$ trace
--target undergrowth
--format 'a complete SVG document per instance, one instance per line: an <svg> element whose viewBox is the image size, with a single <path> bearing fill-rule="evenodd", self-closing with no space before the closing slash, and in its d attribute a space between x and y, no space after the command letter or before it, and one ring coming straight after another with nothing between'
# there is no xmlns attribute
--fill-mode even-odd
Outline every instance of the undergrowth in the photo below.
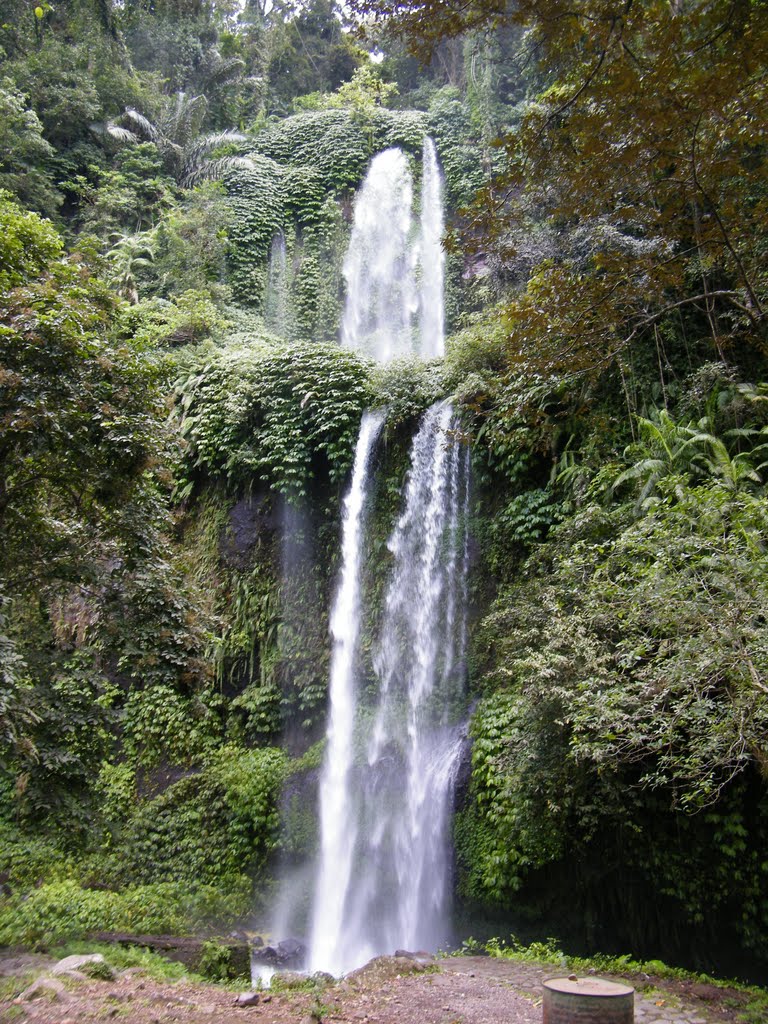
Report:
<svg viewBox="0 0 768 1024"><path fill-rule="evenodd" d="M50 950L50 955L58 959L73 955L101 953L107 964L118 972L133 968L140 968L143 974L157 982L187 980L220 985L227 988L238 989L243 988L243 979L233 979L228 970L227 949L214 941L204 943L200 972L192 971L182 963L168 959L160 954L139 946L124 946L116 944L79 940L59 945Z"/></svg>
<svg viewBox="0 0 768 1024"><path fill-rule="evenodd" d="M234 921L241 919L249 901L250 883L244 878L240 886L225 894L205 884L192 888L171 883L129 887L119 892L85 889L73 881L44 884L30 893L0 898L0 945L23 945L33 948L44 948L100 930L126 930L140 933L169 934L193 934L202 930L231 926Z"/></svg>

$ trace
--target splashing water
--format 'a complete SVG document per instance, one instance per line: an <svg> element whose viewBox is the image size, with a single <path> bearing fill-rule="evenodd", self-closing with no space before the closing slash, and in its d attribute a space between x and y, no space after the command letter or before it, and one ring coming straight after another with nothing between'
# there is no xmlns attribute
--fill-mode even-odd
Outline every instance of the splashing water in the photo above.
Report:
<svg viewBox="0 0 768 1024"><path fill-rule="evenodd" d="M442 182L434 141L425 137L423 148L420 222L416 226L413 215L413 181L407 157L400 149L389 149L375 155L355 201L352 234L343 270L347 288L347 298L341 333L342 346L361 350L381 363L411 354L429 359L444 356L444 314L443 310L444 258L441 242L443 231Z"/></svg>
<svg viewBox="0 0 768 1024"><path fill-rule="evenodd" d="M394 560L373 667L379 682L379 698L375 709L359 708L356 687L332 688L332 708L342 701L350 751L355 724L364 735L366 721L372 721L364 764L353 767L348 760L331 800L330 778L325 775L322 802L323 841L321 878L332 892L317 891L310 956L310 969L342 973L383 952L393 952L396 947L435 949L446 937L451 858L448 828L454 783L465 731L457 724L463 687L463 600L468 462L461 455L455 433L455 415L449 403L441 403L428 410L414 439L404 507L388 544ZM326 827L331 835L344 835L344 850L326 845Z"/></svg>
<svg viewBox="0 0 768 1024"><path fill-rule="evenodd" d="M356 703L355 668L360 628L361 557L365 511L370 479L371 455L384 421L384 412L378 411L364 413L357 443L351 483L344 501L341 576L331 615L332 652L329 688L330 706L327 730L327 746L320 786L321 830L321 853L316 887L311 943L312 957L323 963L327 961L329 943L342 929L346 894L352 872L357 824L351 784L353 761L353 734Z"/></svg>

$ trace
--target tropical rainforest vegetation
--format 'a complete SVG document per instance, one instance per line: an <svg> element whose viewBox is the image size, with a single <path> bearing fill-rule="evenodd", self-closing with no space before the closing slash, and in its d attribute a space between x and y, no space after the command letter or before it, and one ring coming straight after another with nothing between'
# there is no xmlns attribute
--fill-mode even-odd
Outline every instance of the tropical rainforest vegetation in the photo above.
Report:
<svg viewBox="0 0 768 1024"><path fill-rule="evenodd" d="M261 3L257 0L0 0L0 944L39 943L96 929L181 930L245 919L268 901L276 865L302 859L316 842L311 789L320 757L328 659L327 608L338 559L339 504L363 408L390 406L370 561L375 573L400 492L414 420L436 398L454 395L473 462L471 622L472 768L455 818L457 896L463 917L493 929L764 976L768 969L768 36L765 0L516 0L370 0ZM374 152L397 144L418 170L424 133L435 139L446 181L448 355L443 362L376 367L337 344L352 197ZM302 542L288 573L280 538L287 522ZM275 290L276 240L284 247L285 272Z"/></svg>

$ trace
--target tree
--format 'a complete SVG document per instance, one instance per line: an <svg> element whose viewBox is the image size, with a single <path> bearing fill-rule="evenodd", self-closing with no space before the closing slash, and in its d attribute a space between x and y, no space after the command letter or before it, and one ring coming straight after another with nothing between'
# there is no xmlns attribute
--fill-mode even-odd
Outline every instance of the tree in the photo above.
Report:
<svg viewBox="0 0 768 1024"><path fill-rule="evenodd" d="M135 304L139 298L137 275L153 266L155 257L156 236L154 231L120 235L106 255L110 268L107 279L119 296Z"/></svg>
<svg viewBox="0 0 768 1024"><path fill-rule="evenodd" d="M332 92L345 82L349 81L364 55L343 30L343 15L335 0L312 0L307 4L281 3L276 7L267 41L269 52L268 68L269 92L269 104L272 111L284 113L290 110L293 99L304 94Z"/></svg>
<svg viewBox="0 0 768 1024"><path fill-rule="evenodd" d="M157 147L168 171L183 187L189 188L203 180L220 179L228 172L239 167L251 168L251 161L247 157L234 156L212 157L216 151L227 146L239 145L247 141L245 136L233 131L201 134L201 128L208 106L204 95L192 96L180 92L167 101L158 120L153 122L133 108L126 108L124 119L130 125L130 129L109 122L106 130L114 138L123 143L138 143L141 138L153 142Z"/></svg>
<svg viewBox="0 0 768 1024"><path fill-rule="evenodd" d="M228 247L228 232L233 218L224 188L220 183L205 182L188 192L183 205L168 212L158 226L158 249L155 266L162 294L178 294L190 290L204 290L221 295L227 291L225 266Z"/></svg>
<svg viewBox="0 0 768 1024"><path fill-rule="evenodd" d="M525 0L513 8L493 0L478 0L463 6L359 0L353 6L360 13L395 22L422 54L432 49L440 38L499 23L526 27L531 59L536 59L547 84L522 106L519 126L498 140L507 162L470 209L469 242L512 260L520 236L530 233L530 216L553 227L558 243L553 257L534 265L526 290L508 304L509 357L520 371L599 376L609 366L624 367L634 347L655 343L655 330L684 321L690 333L720 357L765 345L768 291L762 254L768 232L764 140L768 127L764 68L768 59L768 21L765 4L710 0L629 4L619 10L601 0L588 0L578 5Z"/></svg>
<svg viewBox="0 0 768 1024"><path fill-rule="evenodd" d="M77 225L81 232L108 238L116 232L139 232L152 229L173 205L178 190L173 179L165 175L157 147L152 143L141 143L120 149L109 168L89 167L89 177L79 176L68 183L68 190L81 201Z"/></svg>
<svg viewBox="0 0 768 1024"><path fill-rule="evenodd" d="M49 215L55 212L58 201L47 166L54 153L53 147L43 138L43 126L34 111L30 109L24 96L17 91L10 79L4 78L0 87L0 187L12 191L30 208Z"/></svg>
<svg viewBox="0 0 768 1024"><path fill-rule="evenodd" d="M7 196L0 196L2 274L0 280L4 292L0 314L2 348L0 406L0 528L5 539L0 557L0 576L13 592L41 592L92 575L104 558L118 557L123 543L148 530L159 513L152 468L167 448L163 425L163 404L159 388L159 367L126 342L115 343L110 337L115 301L79 260L64 255L62 243L52 226L34 214L22 212Z"/></svg>

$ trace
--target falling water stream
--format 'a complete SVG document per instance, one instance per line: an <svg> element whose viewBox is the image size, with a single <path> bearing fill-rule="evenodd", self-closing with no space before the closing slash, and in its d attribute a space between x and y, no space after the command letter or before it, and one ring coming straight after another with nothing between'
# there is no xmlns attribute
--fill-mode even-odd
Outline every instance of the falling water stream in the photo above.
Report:
<svg viewBox="0 0 768 1024"><path fill-rule="evenodd" d="M413 188L412 176L405 153L398 149L389 149L375 155L355 200L352 232L343 270L347 286L347 298L342 324L341 340L343 346L360 350L381 362L413 352L414 341L413 320L418 308L413 268L414 254L411 240Z"/></svg>
<svg viewBox="0 0 768 1024"><path fill-rule="evenodd" d="M434 950L447 936L451 865L449 827L455 778L464 739L462 720L466 635L467 518L469 494L469 458L459 440L457 415L448 401L428 408L414 437L401 512L387 543L392 562L371 664L362 665L359 648L364 595L362 554L365 537L365 510L375 483L370 466L385 414L369 411L362 420L350 486L344 501L341 572L331 617L332 650L326 752L320 782L321 839L311 919L309 968L342 974L377 954L401 948ZM428 138L424 143L420 223L415 231L412 213L413 184L407 160L401 150L388 150L375 157L356 200L352 234L345 269L347 296L341 343L364 351L382 362L407 353L433 359L444 353L441 178L434 143Z"/></svg>
<svg viewBox="0 0 768 1024"><path fill-rule="evenodd" d="M321 854L316 888L310 950L312 959L327 971L334 962L328 950L343 929L346 899L352 875L358 823L356 819L352 775L354 756L353 740L356 705L355 666L360 629L361 552L372 451L384 421L384 412L378 411L364 414L357 443L351 483L343 508L342 563L341 577L333 605L330 625L332 649L329 689L330 704L327 729L327 747L320 787L321 829Z"/></svg>
<svg viewBox="0 0 768 1024"><path fill-rule="evenodd" d="M362 351L381 362L408 355L435 358L444 356L444 275L442 181L434 142L428 137L424 140L420 200L420 220L416 221L413 210L414 186L408 159L400 149L389 149L375 155L355 200L352 232L343 270L348 290L341 334L341 345Z"/></svg>
<svg viewBox="0 0 768 1024"><path fill-rule="evenodd" d="M454 781L464 738L460 718L463 671L462 628L456 624L462 585L459 567L463 560L467 494L465 465L455 435L455 414L447 402L428 409L414 439L403 509L387 545L394 559L373 666L379 689L375 706L363 708L362 720L369 724L363 759L352 773L344 804L354 813L355 823L347 832L354 844L351 872L335 873L335 900L344 906L341 928L329 929L320 914L314 922L321 941L312 945L312 966L340 973L380 952L393 952L396 948L433 949L446 939L450 857L448 829Z"/></svg>
<svg viewBox="0 0 768 1024"><path fill-rule="evenodd" d="M273 237L271 241L264 295L263 314L266 327L277 336L283 338L293 338L295 334L295 314L292 301L293 269L291 261L288 257L285 236L281 229Z"/></svg>
<svg viewBox="0 0 768 1024"><path fill-rule="evenodd" d="M423 148L420 233L420 258L421 280L420 313L420 351L423 358L441 358L445 352L444 325L444 302L443 298L445 254L442 245L444 226L442 194L442 181L435 144L431 138L425 137Z"/></svg>

